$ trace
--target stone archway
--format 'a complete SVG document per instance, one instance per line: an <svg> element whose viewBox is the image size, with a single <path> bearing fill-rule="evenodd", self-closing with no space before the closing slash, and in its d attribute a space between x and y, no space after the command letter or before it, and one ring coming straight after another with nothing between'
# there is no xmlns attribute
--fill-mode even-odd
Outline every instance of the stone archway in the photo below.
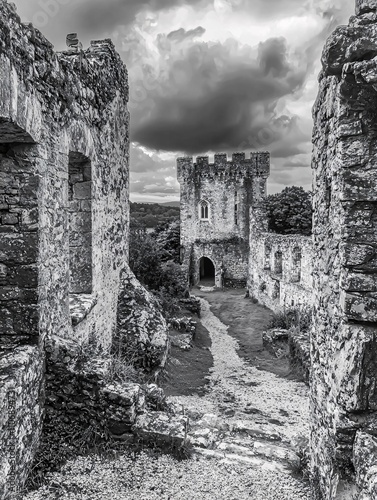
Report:
<svg viewBox="0 0 377 500"><path fill-rule="evenodd" d="M215 277L216 271L215 266L211 259L207 257L202 257L199 262L200 284L204 284L208 286L214 286L215 284Z"/></svg>

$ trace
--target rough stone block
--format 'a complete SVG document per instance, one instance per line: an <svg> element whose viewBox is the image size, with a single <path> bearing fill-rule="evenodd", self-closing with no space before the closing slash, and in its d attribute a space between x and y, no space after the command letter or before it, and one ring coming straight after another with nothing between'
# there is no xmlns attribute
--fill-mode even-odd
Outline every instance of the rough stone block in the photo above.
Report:
<svg viewBox="0 0 377 500"><path fill-rule="evenodd" d="M38 285L38 270L37 265L34 264L30 265L24 265L14 266L9 269L9 285L15 285L22 288L36 288Z"/></svg>
<svg viewBox="0 0 377 500"><path fill-rule="evenodd" d="M369 322L377 322L377 294L369 293L362 294L360 293L345 293L342 298L342 306L344 313L348 319L356 321Z"/></svg>
<svg viewBox="0 0 377 500"><path fill-rule="evenodd" d="M344 284L344 289L350 292L370 292L377 293L377 262L376 260L374 270L375 274L348 273L348 274Z"/></svg>
<svg viewBox="0 0 377 500"><path fill-rule="evenodd" d="M371 245L359 244L348 243L345 247L345 253L346 259L345 264L351 267L360 266L366 264L372 260L376 256L377 252L377 248Z"/></svg>
<svg viewBox="0 0 377 500"><path fill-rule="evenodd" d="M9 213L2 215L1 220L2 224L7 225L17 225L19 222L19 218L17 214Z"/></svg>
<svg viewBox="0 0 377 500"><path fill-rule="evenodd" d="M18 234L4 234L0 235L0 262L5 263L10 263L31 264L37 262L38 254L38 245L39 239L37 234L24 234L20 233Z"/></svg>
<svg viewBox="0 0 377 500"><path fill-rule="evenodd" d="M132 431L139 437L148 443L158 444L164 446L181 446L185 441L187 436L188 424L188 418L184 416L174 416L159 412L148 412L138 416Z"/></svg>
<svg viewBox="0 0 377 500"><path fill-rule="evenodd" d="M354 121L346 123L341 123L338 127L338 137L358 136L363 134L362 123L358 120L359 121Z"/></svg>
<svg viewBox="0 0 377 500"><path fill-rule="evenodd" d="M361 15L365 13L377 11L377 5L376 0L356 0L356 15Z"/></svg>
<svg viewBox="0 0 377 500"><path fill-rule="evenodd" d="M355 466L357 483L361 493L365 495L361 498L376 498L377 492L377 438L361 431L357 433L353 449L353 458Z"/></svg>
<svg viewBox="0 0 377 500"><path fill-rule="evenodd" d="M6 301L17 300L20 298L21 294L19 289L14 287L12 287L0 286L0 301Z"/></svg>
<svg viewBox="0 0 377 500"><path fill-rule="evenodd" d="M377 194L374 188L375 183L377 183L377 174L375 169L360 169L360 167L353 167L339 172L339 185L341 192L341 200L370 201L377 201Z"/></svg>
<svg viewBox="0 0 377 500"><path fill-rule="evenodd" d="M83 212L76 212L70 214L70 231L73 233L86 233L91 232L92 226L92 217L91 213Z"/></svg>
<svg viewBox="0 0 377 500"><path fill-rule="evenodd" d="M74 192L74 199L79 200L90 200L91 198L91 185L92 185L90 181L86 182L84 182L75 184L73 188Z"/></svg>

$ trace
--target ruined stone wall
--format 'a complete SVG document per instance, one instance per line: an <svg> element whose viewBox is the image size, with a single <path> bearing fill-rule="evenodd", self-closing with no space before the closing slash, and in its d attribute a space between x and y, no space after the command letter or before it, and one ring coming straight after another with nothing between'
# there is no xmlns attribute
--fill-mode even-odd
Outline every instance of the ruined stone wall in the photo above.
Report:
<svg viewBox="0 0 377 500"><path fill-rule="evenodd" d="M250 159L246 159L245 153L235 153L230 162L225 154L215 154L214 163L209 163L209 157L198 157L195 164L192 158L178 158L178 177L181 187L181 244L183 248L183 263L195 284L198 280L198 262L203 256L212 259L216 269L216 284L219 280L219 266L223 263L229 280L246 282L247 272L249 228L249 209L254 200L260 200L265 196L267 179L269 174L270 165L268 153L252 153ZM207 217L203 217L202 207L204 203L208 210Z"/></svg>
<svg viewBox="0 0 377 500"><path fill-rule="evenodd" d="M288 308L305 308L312 306L313 298L312 270L313 266L313 247L311 238L298 235L280 235L267 232L267 219L264 208L258 205L252 208L250 219L250 246L248 284L250 295L255 298L262 304L275 311L281 311Z"/></svg>
<svg viewBox="0 0 377 500"><path fill-rule="evenodd" d="M377 423L377 407L375 378L377 373L376 341L377 305L377 179L376 175L377 147L376 127L377 91L377 2L356 0L356 17L351 18L349 26L339 26L327 41L322 58L323 69L319 78L319 94L314 107L313 161L314 217L314 285L315 311L311 350L312 365L311 384L311 439L314 498L330 500L343 497L345 489L343 479L353 481L355 471L359 489L354 498L372 499L376 497L374 469L369 459L373 454L372 443Z"/></svg>
<svg viewBox="0 0 377 500"><path fill-rule="evenodd" d="M8 486L21 487L37 443L41 425L40 415L43 404L45 345L66 338L78 344L96 343L109 351L116 322L120 275L128 256L128 87L126 70L110 41L93 42L87 51L56 53L48 41L30 25L22 24L12 5L0 0L0 332L0 379L6 378L8 382L0 385L0 406L2 442L10 444L1 450L0 499L12 493ZM8 422L21 422L22 430ZM26 407L35 418L25 417Z"/></svg>

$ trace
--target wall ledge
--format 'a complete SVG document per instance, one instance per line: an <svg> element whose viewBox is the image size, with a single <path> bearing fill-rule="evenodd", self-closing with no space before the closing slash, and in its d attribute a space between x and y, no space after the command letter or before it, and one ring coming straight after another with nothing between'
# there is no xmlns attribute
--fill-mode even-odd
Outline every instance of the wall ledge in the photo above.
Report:
<svg viewBox="0 0 377 500"><path fill-rule="evenodd" d="M69 302L70 314L73 327L77 326L80 323L86 318L93 309L97 303L97 297L93 295L89 294L70 294L69 298Z"/></svg>

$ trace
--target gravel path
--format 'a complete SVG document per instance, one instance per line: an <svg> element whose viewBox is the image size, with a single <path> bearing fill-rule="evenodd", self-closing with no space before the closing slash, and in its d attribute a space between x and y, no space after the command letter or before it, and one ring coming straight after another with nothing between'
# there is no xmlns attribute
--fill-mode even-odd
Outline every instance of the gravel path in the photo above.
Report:
<svg viewBox="0 0 377 500"><path fill-rule="evenodd" d="M209 332L212 342L211 351L214 361L209 382L211 390L205 397L189 396L180 396L171 398L189 408L196 409L204 413L221 414L225 405L228 411L233 409L236 414L229 419L229 423L240 419L267 425L271 425L271 421L276 420L280 432L290 439L300 435L308 435L309 410L308 405L308 389L305 384L278 377L270 372L259 370L243 361L237 354L238 344L236 340L227 334L228 327L223 324L211 311L207 300L200 299L202 308L201 321L203 325ZM247 417L243 411L251 407L256 410L251 416Z"/></svg>
<svg viewBox="0 0 377 500"><path fill-rule="evenodd" d="M219 500L308 500L307 484L277 470L268 470L263 467L254 467L198 456L186 461L179 461L168 455L157 456L150 452L144 452L138 455L125 455L109 460L95 456L76 459L66 464L61 471L48 478L48 484L36 492L29 493L23 500L95 500L99 499L124 500ZM289 442L298 434L307 434L308 410L307 387L303 384L279 378L272 374L247 365L237 354L237 341L227 334L227 328L212 314L208 302L202 299L202 314L201 321L210 334L212 342L211 351L215 362L209 380L210 392L204 396L175 397L170 399L185 405L192 413L211 413L223 418L231 425L241 421L250 426L259 426L271 432L279 431Z"/></svg>

